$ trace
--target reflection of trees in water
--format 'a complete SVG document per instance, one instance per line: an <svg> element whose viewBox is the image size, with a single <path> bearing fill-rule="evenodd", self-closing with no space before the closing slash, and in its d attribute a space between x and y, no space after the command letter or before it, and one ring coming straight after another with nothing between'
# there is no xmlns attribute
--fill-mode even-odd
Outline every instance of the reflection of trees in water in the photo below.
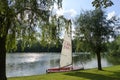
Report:
<svg viewBox="0 0 120 80"><path fill-rule="evenodd" d="M59 59L51 59L50 61L50 65L51 67L55 67L59 66Z"/></svg>
<svg viewBox="0 0 120 80"><path fill-rule="evenodd" d="M116 65L120 64L120 56L112 56L106 55L107 60L108 62L114 64L112 65Z"/></svg>
<svg viewBox="0 0 120 80"><path fill-rule="evenodd" d="M78 62L82 63L86 63L91 60L94 56L95 55L90 54L86 54L82 53L84 54L77 54L77 55L73 57L73 61L75 61L72 63L78 63Z"/></svg>
<svg viewBox="0 0 120 80"><path fill-rule="evenodd" d="M83 63L83 64L88 62L89 61L93 58L94 58L94 54L88 54L84 53L86 54L83 53L81 54L75 54L73 57L73 63L75 64L79 64ZM60 59L59 58L55 58L55 60L53 56L52 59L50 61L50 66L53 67L58 67L59 65Z"/></svg>

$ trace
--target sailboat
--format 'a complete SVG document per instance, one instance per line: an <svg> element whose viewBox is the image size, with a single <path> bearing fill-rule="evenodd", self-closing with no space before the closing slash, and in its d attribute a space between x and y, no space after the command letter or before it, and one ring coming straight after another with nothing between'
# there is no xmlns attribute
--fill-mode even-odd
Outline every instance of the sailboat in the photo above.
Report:
<svg viewBox="0 0 120 80"><path fill-rule="evenodd" d="M71 30L71 20L68 20L68 22L67 29L66 29L63 41L61 53L60 58L60 63L58 68L51 68L46 70L47 73L60 72L62 72L71 71L85 69L82 67L77 67L73 66L72 52L72 37L71 33L72 35Z"/></svg>

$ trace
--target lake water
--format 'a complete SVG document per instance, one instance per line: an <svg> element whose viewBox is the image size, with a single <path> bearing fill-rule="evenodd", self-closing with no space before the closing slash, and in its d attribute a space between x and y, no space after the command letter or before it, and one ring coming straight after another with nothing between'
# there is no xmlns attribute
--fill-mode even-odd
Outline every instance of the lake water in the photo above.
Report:
<svg viewBox="0 0 120 80"><path fill-rule="evenodd" d="M33 75L42 74L46 74L46 69L55 67L59 67L59 61L60 53L20 53L10 54L11 53L7 54L6 59L7 59L6 61L6 65L7 77L25 76ZM91 56L90 54L81 54L77 55L74 55L73 60L74 65L77 66L84 66L85 69L92 68L96 68L97 66L97 60L95 56ZM113 56L112 58L103 56L101 61L102 63L102 67L105 67L114 65L119 64L120 59L119 58L118 62L112 60L114 60ZM117 60L116 58L115 60Z"/></svg>

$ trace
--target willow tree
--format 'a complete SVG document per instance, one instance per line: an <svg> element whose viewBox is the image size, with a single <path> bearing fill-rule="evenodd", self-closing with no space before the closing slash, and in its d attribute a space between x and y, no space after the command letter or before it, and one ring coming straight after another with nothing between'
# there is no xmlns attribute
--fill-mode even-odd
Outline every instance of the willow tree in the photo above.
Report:
<svg viewBox="0 0 120 80"><path fill-rule="evenodd" d="M94 53L97 55L98 69L98 70L102 70L101 61L101 53L105 51L106 47L105 43L108 41L109 41L110 35L112 36L114 35L113 26L114 28L114 23L115 23L114 19L108 20L106 18L104 11L103 11L100 9L95 9L97 10L89 11L83 11L78 17L75 22L76 26L75 38L78 42L77 46L79 47L83 47L82 49L85 51L89 52Z"/></svg>
<svg viewBox="0 0 120 80"><path fill-rule="evenodd" d="M55 44L57 47L60 42L61 41L60 36L62 36L62 31L64 31L66 27L66 25L68 22L67 23L68 20L63 16L59 16L59 17L56 15L55 15L50 17L50 21L49 21L48 25L44 24L41 26L42 31L41 32L41 36L40 34L41 38L41 43L43 43L45 47L47 44Z"/></svg>
<svg viewBox="0 0 120 80"><path fill-rule="evenodd" d="M3 80L7 80L6 75L6 50L10 49L14 49L15 48L16 40L20 40L25 41L22 44L23 47L27 42L28 47L30 42L36 39L36 32L38 32L40 27L39 26L44 24L48 24L49 20L50 13L52 8L53 8L54 4L54 3L58 4L58 8L62 7L61 6L61 1L63 0L0 0L0 79Z"/></svg>

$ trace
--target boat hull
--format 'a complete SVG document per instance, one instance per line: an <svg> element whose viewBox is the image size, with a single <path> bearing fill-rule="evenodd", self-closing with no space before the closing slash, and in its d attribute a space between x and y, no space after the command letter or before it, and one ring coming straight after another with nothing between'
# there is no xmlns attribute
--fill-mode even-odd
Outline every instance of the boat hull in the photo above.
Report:
<svg viewBox="0 0 120 80"><path fill-rule="evenodd" d="M64 72L73 71L83 70L85 68L81 67L83 68L79 67L65 67L63 68L55 68L47 69L46 72L49 73Z"/></svg>

